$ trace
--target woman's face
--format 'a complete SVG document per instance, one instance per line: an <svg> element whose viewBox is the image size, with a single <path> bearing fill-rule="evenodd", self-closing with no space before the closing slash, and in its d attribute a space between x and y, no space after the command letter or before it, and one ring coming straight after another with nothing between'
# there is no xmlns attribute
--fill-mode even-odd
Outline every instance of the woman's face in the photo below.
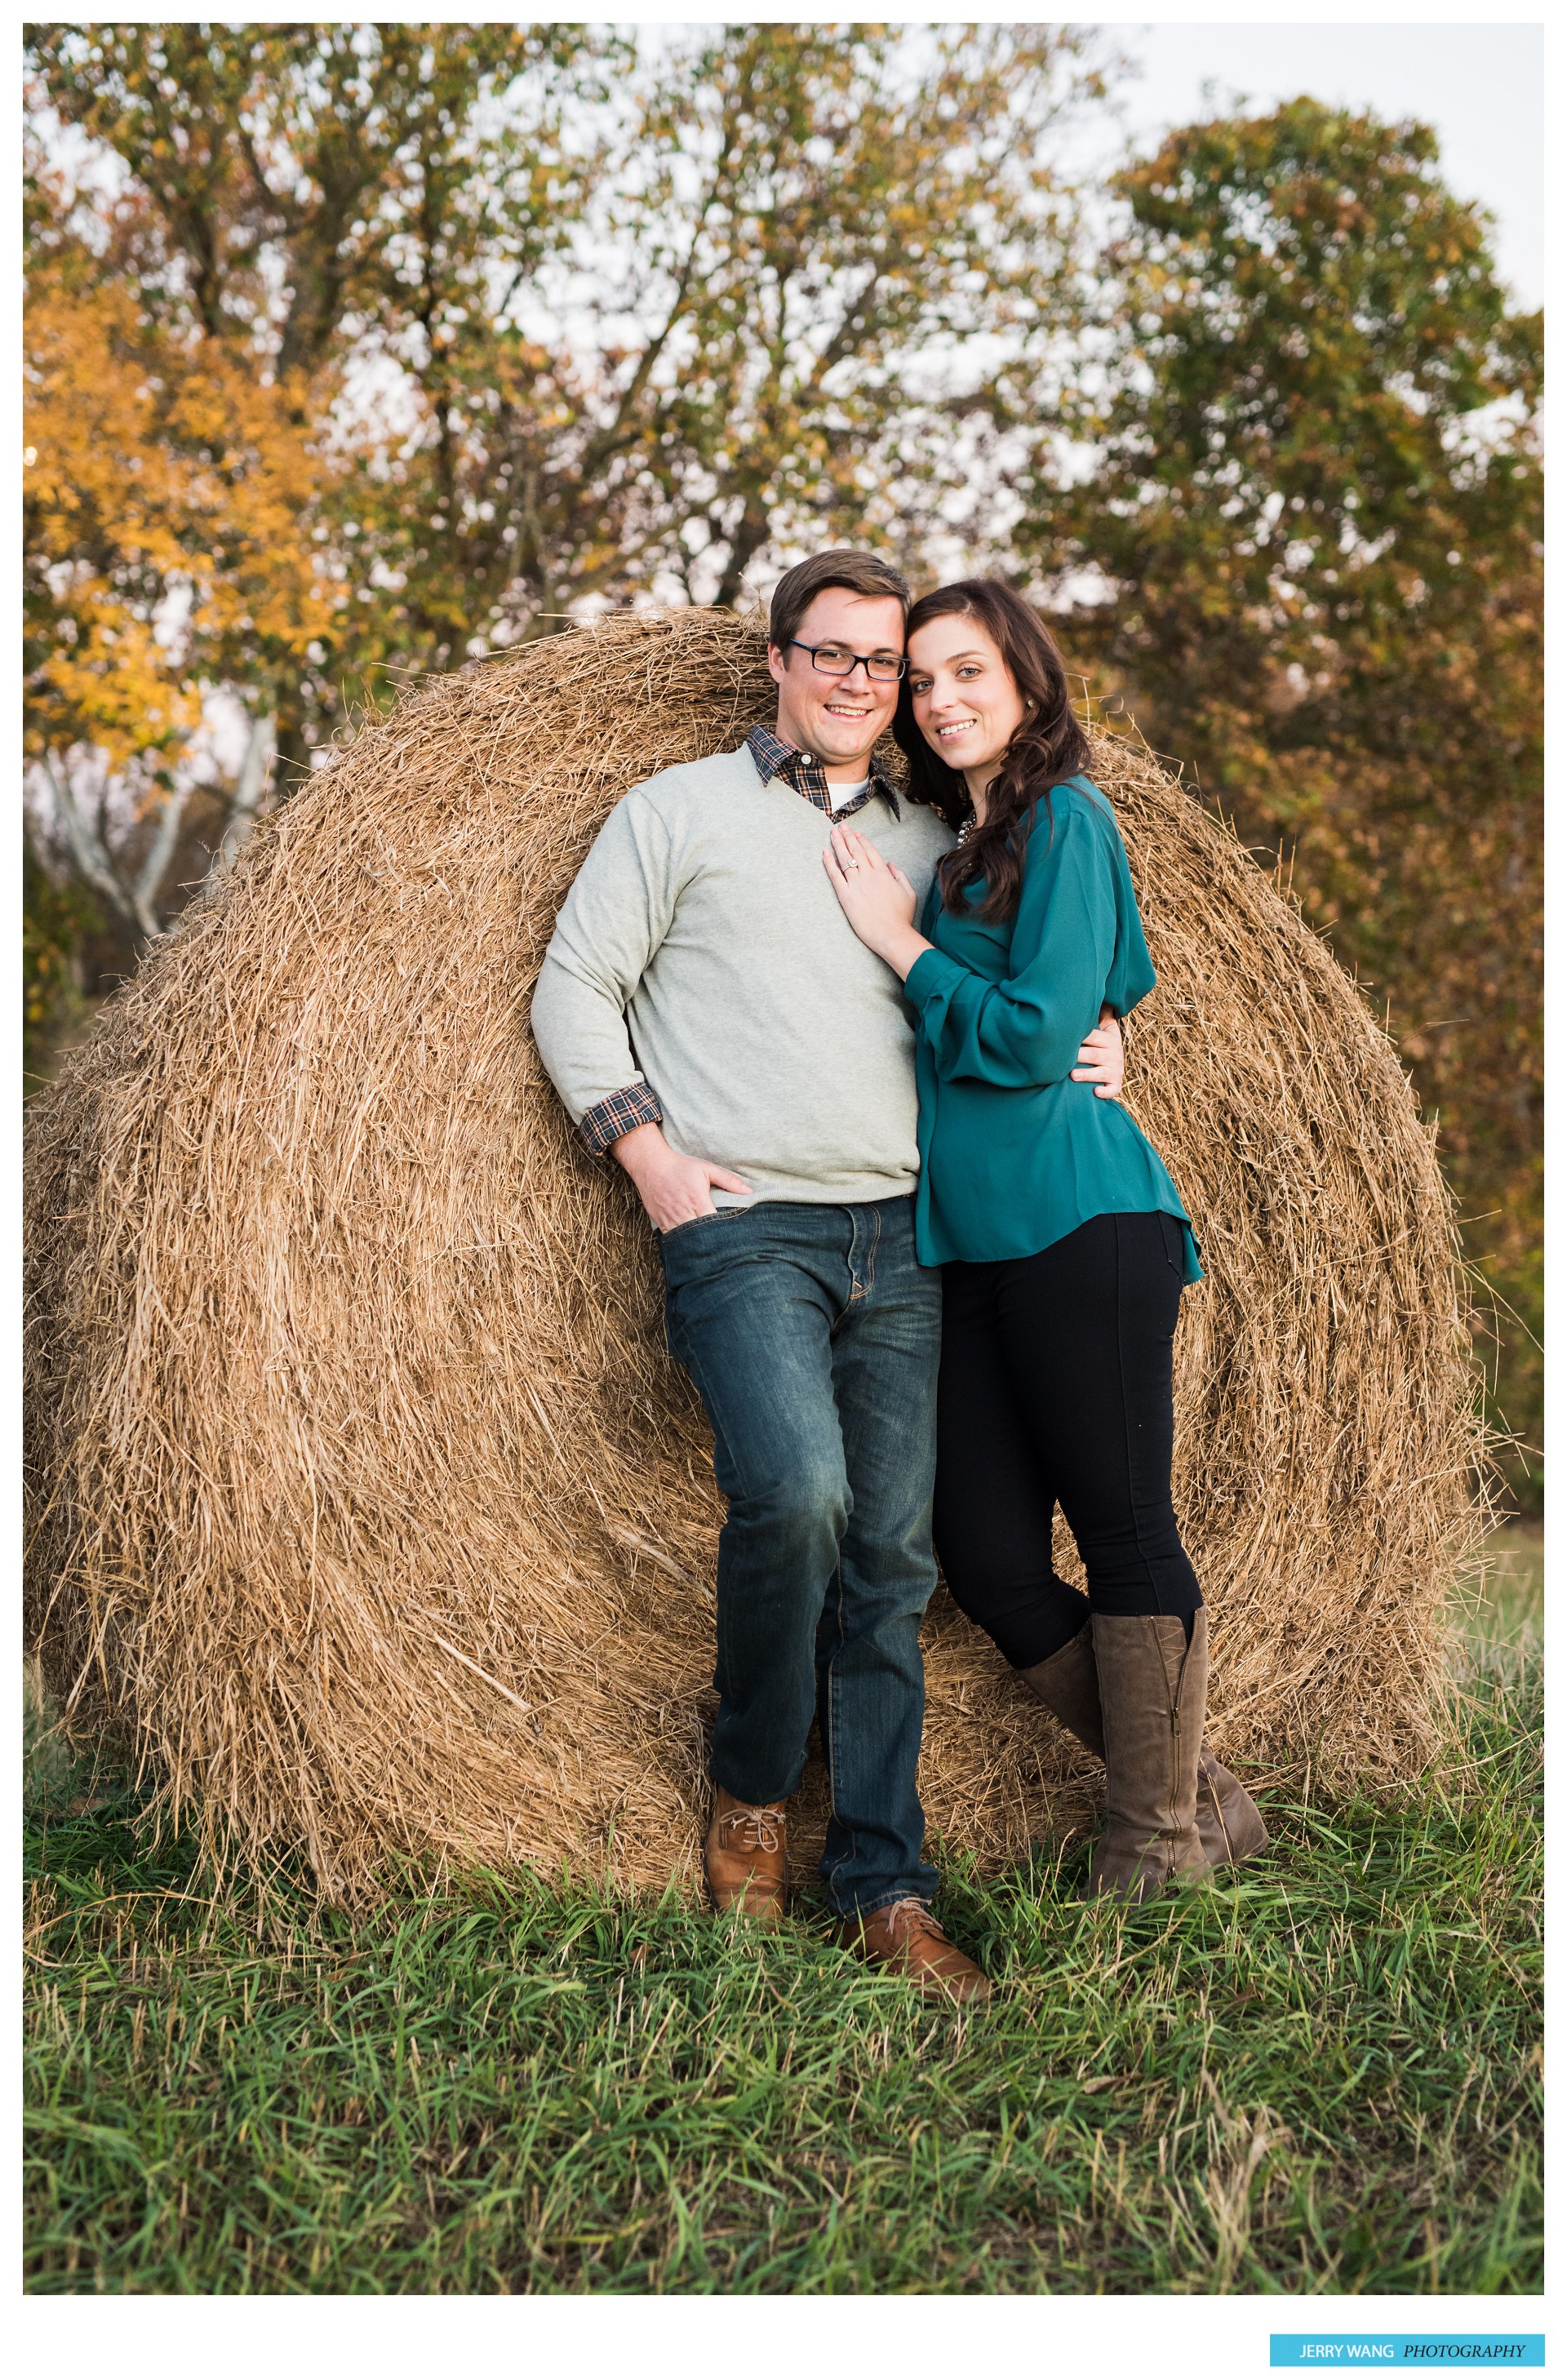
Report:
<svg viewBox="0 0 1567 2380"><path fill-rule="evenodd" d="M953 768L966 772L980 771L1002 757L1025 717L1025 702L996 644L977 618L956 613L931 620L916 632L908 645L908 683L914 720L929 746Z"/></svg>

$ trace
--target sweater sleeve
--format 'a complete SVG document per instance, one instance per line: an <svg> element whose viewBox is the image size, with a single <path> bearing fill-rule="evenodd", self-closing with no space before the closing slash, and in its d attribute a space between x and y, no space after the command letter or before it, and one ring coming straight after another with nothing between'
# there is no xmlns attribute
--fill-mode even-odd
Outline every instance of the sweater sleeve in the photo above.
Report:
<svg viewBox="0 0 1567 2380"><path fill-rule="evenodd" d="M1029 836L1022 889L1011 942L1009 976L994 982L937 948L920 954L905 983L941 1080L978 1080L1006 1087L1044 1087L1069 1076L1085 1035L1096 1025L1116 953L1117 912L1112 858L1100 828L1074 803L1062 803L1053 820L1042 813Z"/></svg>
<svg viewBox="0 0 1567 2380"><path fill-rule="evenodd" d="M662 1111L633 1053L626 1014L628 1002L672 923L675 898L669 832L658 810L633 788L606 820L566 897L543 962L530 1010L531 1029L544 1065L575 1123L619 1113L623 1095L629 1095L622 1133ZM601 1148L609 1145L601 1132L590 1136L589 1145Z"/></svg>

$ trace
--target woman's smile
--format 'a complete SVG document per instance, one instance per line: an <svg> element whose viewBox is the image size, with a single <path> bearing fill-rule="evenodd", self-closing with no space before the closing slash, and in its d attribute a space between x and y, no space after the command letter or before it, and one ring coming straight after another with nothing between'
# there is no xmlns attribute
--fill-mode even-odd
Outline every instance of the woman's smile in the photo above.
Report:
<svg viewBox="0 0 1567 2380"><path fill-rule="evenodd" d="M945 615L919 626L908 645L908 687L914 719L921 734L952 767L966 773L971 797L983 800L985 774L1005 753L1025 715L1025 703L997 646L979 622L968 615Z"/></svg>

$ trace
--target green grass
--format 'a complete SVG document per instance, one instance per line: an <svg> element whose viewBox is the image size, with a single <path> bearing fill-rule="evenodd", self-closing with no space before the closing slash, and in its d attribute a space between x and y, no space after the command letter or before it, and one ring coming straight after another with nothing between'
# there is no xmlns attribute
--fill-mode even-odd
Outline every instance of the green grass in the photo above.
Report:
<svg viewBox="0 0 1567 2380"><path fill-rule="evenodd" d="M186 1844L140 1840L133 1799L35 1742L29 1852L27 2286L39 2292L1529 2291L1541 2288L1538 2026L1539 1660L1528 1578L1510 1575L1474 1629L1464 1750L1411 1809L1269 1801L1276 1849L1255 1872L1129 1913L1075 1901L1086 1848L990 1883L953 1876L942 1913L999 1980L990 2009L966 2021L866 1974L803 1923L772 1938L714 1924L673 1900L655 1905L495 1876L349 1925L286 1885L214 1896Z"/></svg>
<svg viewBox="0 0 1567 2380"><path fill-rule="evenodd" d="M1516 1524L1493 1532L1461 1590L1461 1618L1467 1635L1486 1645L1534 1645L1537 1650L1543 1629L1544 1566L1544 1531L1538 1524Z"/></svg>

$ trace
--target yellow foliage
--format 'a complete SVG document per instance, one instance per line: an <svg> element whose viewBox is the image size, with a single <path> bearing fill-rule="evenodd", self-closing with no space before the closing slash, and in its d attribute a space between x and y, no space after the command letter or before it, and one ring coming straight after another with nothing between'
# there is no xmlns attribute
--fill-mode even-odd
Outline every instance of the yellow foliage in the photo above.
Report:
<svg viewBox="0 0 1567 2380"><path fill-rule="evenodd" d="M58 278L37 287L27 315L24 478L28 594L28 749L91 742L116 760L176 750L200 716L201 680L261 681L331 630L334 591L320 578L310 528L330 468L313 449L303 393L262 379L256 357L209 337L152 330L125 286L68 287Z"/></svg>

